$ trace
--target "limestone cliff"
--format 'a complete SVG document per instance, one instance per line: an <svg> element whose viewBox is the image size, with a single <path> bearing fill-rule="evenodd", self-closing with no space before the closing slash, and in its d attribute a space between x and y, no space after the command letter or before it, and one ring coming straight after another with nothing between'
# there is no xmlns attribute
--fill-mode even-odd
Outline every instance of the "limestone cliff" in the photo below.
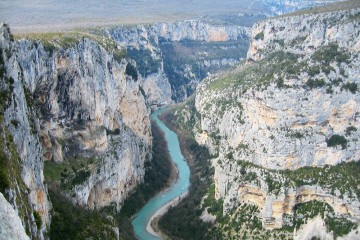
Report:
<svg viewBox="0 0 360 240"><path fill-rule="evenodd" d="M0 40L1 96L1 167L2 171L1 176L2 187L1 190L7 200L12 206L20 217L27 234L31 237L37 239L43 239L50 222L49 212L52 208L47 195L47 188L44 183L42 150L37 131L39 127L37 118L30 104L27 100L27 92L23 84L19 65L16 61L15 46L14 42L10 40L12 37L7 26L1 24L0 29Z"/></svg>
<svg viewBox="0 0 360 240"><path fill-rule="evenodd" d="M245 52L248 47L248 36L250 32L249 27L240 26L232 24L224 25L213 24L196 20L192 21L182 21L174 23L163 23L148 25L140 25L132 27L124 27L104 28L101 33L111 38L121 46L128 49L128 55L136 60L139 69L139 73L143 76L144 86L152 86L144 88L145 92L149 99L150 103L162 105L171 102L171 99L178 101L186 99L195 89L197 83L211 73L226 69L233 66L245 57ZM162 99L157 93L161 93Z"/></svg>
<svg viewBox="0 0 360 240"><path fill-rule="evenodd" d="M62 180L62 185L73 193L74 198L78 204L91 207L102 207L111 203L120 203L129 191L135 187L138 182L142 181L144 172L143 165L146 158L150 159L151 136L149 116L150 112L145 103L145 99L140 87L140 82L127 74L126 69L131 62L124 59L117 63L107 51L92 40L84 38L70 48L54 52L49 56L42 46L25 40L19 42L17 46L18 56L16 60L22 69L24 80L34 98L34 102L40 109L39 120L41 142L44 148L44 160L69 163L75 176L72 180L66 179ZM72 166L72 162L80 162L79 166Z"/></svg>
<svg viewBox="0 0 360 240"><path fill-rule="evenodd" d="M360 156L359 140L360 134L359 108L360 100L359 18L360 11L359 7L348 10L301 14L270 19L256 24L252 30L252 40L247 56L247 62L231 72L210 77L198 86L196 93L196 108L201 116L201 125L195 127L194 132L198 142L209 147L213 155L215 194L216 198L224 200L224 212L233 213L245 203L250 203L257 206L263 227L270 229L286 226L298 226L297 217L296 206L315 200L330 207L333 212L329 219L341 218L356 224L360 221L358 182L346 177L350 175L357 179L350 169L357 169Z"/></svg>
<svg viewBox="0 0 360 240"><path fill-rule="evenodd" d="M6 143L3 150L9 159L11 154L19 155L19 178L10 180L11 184L5 187L5 197L18 212L30 237L35 238L44 238L44 233L49 226L51 205L48 198L44 175L53 187L65 192L76 204L91 208L99 208L113 204L117 207L144 177L144 160L151 160L151 149L152 143L150 123L150 109L147 105L140 79L137 75L135 64L132 60L123 58L114 60L114 56L119 49L106 49L107 45L86 37L81 37L68 40L68 45L63 45L53 42L26 40L14 41L7 27L2 24L0 44L2 57L1 67L2 71L1 81L3 116L1 124L2 134L2 142ZM12 140L16 148L12 153Z"/></svg>

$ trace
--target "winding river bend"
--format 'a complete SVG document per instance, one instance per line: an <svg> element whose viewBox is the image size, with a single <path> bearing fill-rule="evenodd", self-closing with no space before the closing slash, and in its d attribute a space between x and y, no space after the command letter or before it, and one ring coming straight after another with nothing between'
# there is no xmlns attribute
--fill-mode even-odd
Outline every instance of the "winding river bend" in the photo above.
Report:
<svg viewBox="0 0 360 240"><path fill-rule="evenodd" d="M158 210L172 200L187 192L190 184L190 169L181 153L179 142L177 135L172 131L157 117L167 109L163 108L163 109L158 110L151 115L151 119L154 120L159 127L164 133L165 139L167 143L171 159L177 166L179 172L179 176L176 182L171 187L152 198L138 213L136 217L132 222L136 237L140 240L153 240L160 239L147 232L146 228L151 216L155 214Z"/></svg>

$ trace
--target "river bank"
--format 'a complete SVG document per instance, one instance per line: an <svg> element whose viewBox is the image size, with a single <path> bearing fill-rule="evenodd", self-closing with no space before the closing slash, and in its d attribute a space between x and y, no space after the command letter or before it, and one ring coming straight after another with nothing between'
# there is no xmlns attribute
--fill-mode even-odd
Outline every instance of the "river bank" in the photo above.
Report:
<svg viewBox="0 0 360 240"><path fill-rule="evenodd" d="M172 200L156 211L151 217L147 225L146 230L152 235L162 239L166 239L169 237L164 233L162 233L158 226L158 222L163 215L166 214L169 209L178 205L183 199L187 197L189 192L186 192L184 193L178 197Z"/></svg>

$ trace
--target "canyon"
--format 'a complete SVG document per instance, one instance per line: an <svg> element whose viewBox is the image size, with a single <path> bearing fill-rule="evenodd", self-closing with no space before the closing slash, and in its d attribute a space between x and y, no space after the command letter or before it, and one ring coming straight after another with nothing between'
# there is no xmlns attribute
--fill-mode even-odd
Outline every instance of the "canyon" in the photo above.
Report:
<svg viewBox="0 0 360 240"><path fill-rule="evenodd" d="M219 217L204 209L204 202L214 201L214 206L221 205L221 214L236 222L241 212L250 215L254 226L247 227L253 236L265 236L271 230L279 229L280 233L290 239L295 231L315 217L301 212L305 206L322 215L323 221L332 220L355 229L360 220L359 181L346 176L354 177L360 154L359 143L359 49L359 6L346 9L346 1L343 9L302 12L263 20L268 13L222 15L215 20L211 18L130 26L107 26L72 32L32 34L24 38L19 35L13 36L5 23L0 26L1 154L1 201L6 202L0 212L12 215L5 232L20 239L47 239L52 217L52 206L48 190L60 192L76 206L96 211L110 207L120 213L124 202L144 180L146 163L153 160L153 142L150 117L152 111L170 104L185 101L194 93L195 99L191 109L178 107L175 113L176 119L185 124L189 125L198 144L207 148L211 155L210 161L213 169L213 197L209 192L201 201L202 219L210 219L223 236L246 237L247 229L235 230L220 223ZM283 5L288 5L290 10L300 8L296 0L279 4L265 2L271 6L272 15L287 12ZM108 236L119 236L119 228L112 222L105 226Z"/></svg>

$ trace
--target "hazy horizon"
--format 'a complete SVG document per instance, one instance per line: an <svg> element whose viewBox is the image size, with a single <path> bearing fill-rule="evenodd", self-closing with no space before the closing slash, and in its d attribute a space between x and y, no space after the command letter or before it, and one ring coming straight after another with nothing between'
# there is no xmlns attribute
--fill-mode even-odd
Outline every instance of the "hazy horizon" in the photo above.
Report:
<svg viewBox="0 0 360 240"><path fill-rule="evenodd" d="M31 1L19 0L0 0L0 20L9 24L13 31L17 32L21 32L61 30L68 30L73 28L82 27L127 24L149 23L191 19L195 19L204 16L222 14L253 12L260 10L260 6L253 4L254 0L229 0L225 1L221 0L212 0L211 2L203 0L169 0L165 1L161 0L104 0L100 1L90 0L89 1L81 0L74 1L68 0L59 1L55 0L35 0Z"/></svg>

